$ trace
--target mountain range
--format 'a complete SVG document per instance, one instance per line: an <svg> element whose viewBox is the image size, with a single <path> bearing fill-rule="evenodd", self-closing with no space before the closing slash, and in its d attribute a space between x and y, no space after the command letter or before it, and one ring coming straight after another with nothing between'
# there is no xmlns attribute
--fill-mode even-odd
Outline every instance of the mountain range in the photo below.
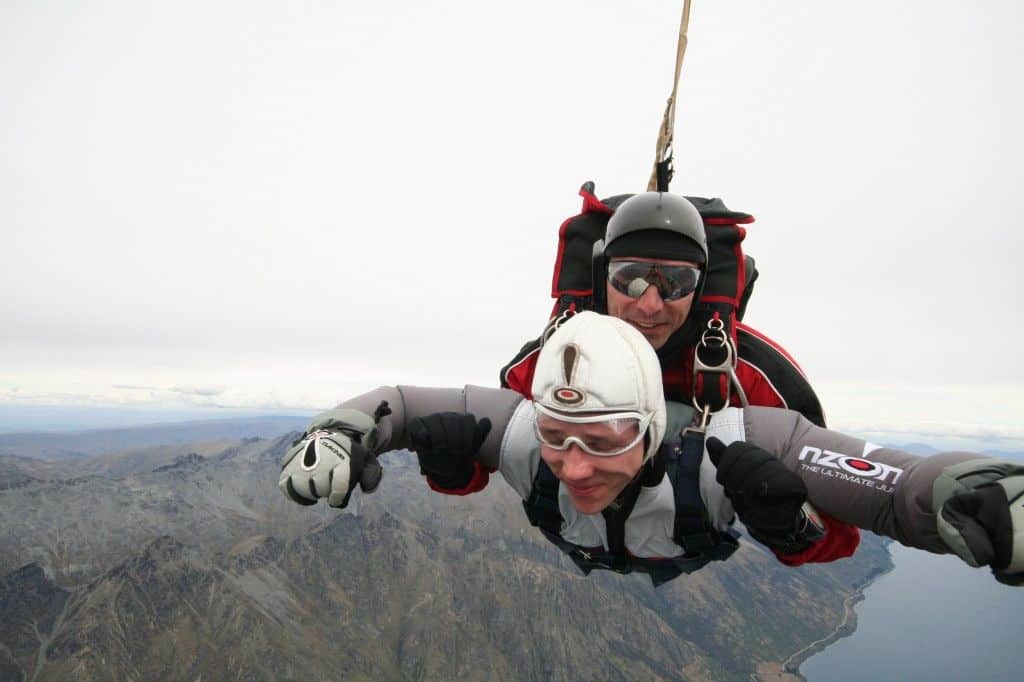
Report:
<svg viewBox="0 0 1024 682"><path fill-rule="evenodd" d="M391 679L742 679L780 669L778 663L840 625L857 590L891 565L882 540L867 532L855 557L825 565L786 568L756 543L746 542L732 558L655 589L645 576L596 572L586 577L526 522L518 497L497 477L476 496L448 497L429 492L410 452L384 454L385 479L373 495L356 494L348 510L298 506L286 501L275 486L282 458L297 433L271 437L219 438L60 458L0 453L0 680Z"/></svg>

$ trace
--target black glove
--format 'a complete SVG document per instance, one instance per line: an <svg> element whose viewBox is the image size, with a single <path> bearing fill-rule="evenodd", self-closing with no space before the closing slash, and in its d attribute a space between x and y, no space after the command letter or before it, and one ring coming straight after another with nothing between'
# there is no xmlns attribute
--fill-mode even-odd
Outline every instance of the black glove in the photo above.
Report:
<svg viewBox="0 0 1024 682"><path fill-rule="evenodd" d="M418 455L421 472L440 487L451 490L466 488L472 478L477 454L491 428L491 421L487 417L478 421L474 415L451 412L442 412L411 420L408 426L408 433L413 449Z"/></svg>
<svg viewBox="0 0 1024 682"><path fill-rule="evenodd" d="M968 552L969 563L976 566L990 565L997 580L1012 585L1024 585L1024 573L1007 571L1013 558L1014 532L1014 523L1006 490L998 481L950 497L941 508L941 518L956 530Z"/></svg>
<svg viewBox="0 0 1024 682"><path fill-rule="evenodd" d="M807 498L807 489L804 481L770 453L758 447L742 441L735 442L727 447L721 440L711 436L706 444L711 461L717 468L716 480L722 485L737 514L752 536L770 547L788 553L795 553L809 546L809 537L800 542L806 519L801 509Z"/></svg>

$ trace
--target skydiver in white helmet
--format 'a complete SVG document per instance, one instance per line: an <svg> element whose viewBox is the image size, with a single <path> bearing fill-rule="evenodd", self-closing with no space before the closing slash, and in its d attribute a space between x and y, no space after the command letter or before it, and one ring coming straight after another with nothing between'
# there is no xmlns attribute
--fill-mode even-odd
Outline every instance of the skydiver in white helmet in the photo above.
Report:
<svg viewBox="0 0 1024 682"><path fill-rule="evenodd" d="M309 506L324 498L332 507L345 507L357 483L368 493L382 480L376 455L393 449L414 448L431 488L463 495L482 489L496 470L518 494L531 521L585 573L598 569L646 572L656 585L730 556L738 545L737 517L756 541L790 555L821 539L813 508L852 525L934 553L955 554L972 566L989 566L999 582L1024 584L1024 466L971 453L944 453L921 458L816 426L796 412L766 407L724 408L704 424L691 406L664 400L659 362L651 345L637 329L618 319L588 312L570 317L546 339L537 362L532 402L514 391L469 386L459 389L381 387L319 415L286 455L278 485L289 500Z"/></svg>

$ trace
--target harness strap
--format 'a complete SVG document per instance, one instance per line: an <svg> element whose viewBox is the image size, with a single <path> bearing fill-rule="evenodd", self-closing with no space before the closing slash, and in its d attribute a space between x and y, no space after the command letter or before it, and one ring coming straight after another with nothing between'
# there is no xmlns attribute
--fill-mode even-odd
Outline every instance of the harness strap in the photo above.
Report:
<svg viewBox="0 0 1024 682"><path fill-rule="evenodd" d="M716 412L730 405L732 391L736 392L741 405L748 405L746 394L735 373L735 369L738 361L734 342L731 333L731 318L720 311L714 311L694 348L693 365L693 405L699 410L707 408L712 412Z"/></svg>
<svg viewBox="0 0 1024 682"><path fill-rule="evenodd" d="M672 146L673 142L676 98L683 60L688 42L687 36L690 11L690 0L684 0L684 3L678 36L673 85L672 90L667 102L656 144L656 154L654 167L648 184L647 191L668 191L668 187L673 175L672 159L673 155Z"/></svg>
<svg viewBox="0 0 1024 682"><path fill-rule="evenodd" d="M733 532L718 533L712 527L699 491L699 472L703 451L703 433L689 428L684 434L683 445L664 445L656 457L663 461L655 464L621 501L620 508L611 512L616 517L612 520L605 514L610 547L608 551L587 549L566 541L560 534L564 520L558 506L559 481L542 459L539 463L528 499L522 503L530 523L539 528L547 539L561 549L585 575L596 569L610 570L620 573L639 571L648 574L656 587L685 573L692 573L712 561L726 560L736 549L738 542ZM661 479L661 462L665 465L664 471L673 483L675 508L673 540L687 551L684 556L667 559L645 559L629 556L624 545L624 525L635 505L641 485L653 485L658 482L647 477Z"/></svg>
<svg viewBox="0 0 1024 682"><path fill-rule="evenodd" d="M673 532L673 541L683 547L688 556L705 552L721 543L721 535L713 527L701 496L699 484L700 468L704 450L704 434L702 430L689 428L684 431L682 442L663 446L659 455L666 456L666 471L674 493L675 513Z"/></svg>
<svg viewBox="0 0 1024 682"><path fill-rule="evenodd" d="M534 477L529 498L523 502L524 509L531 524L555 535L559 535L564 520L561 514L558 504L558 495L559 481L544 461L540 460L538 468Z"/></svg>
<svg viewBox="0 0 1024 682"><path fill-rule="evenodd" d="M585 575L596 569L612 570L621 573L629 573L631 569L630 562L623 549L622 553L606 552L592 552L567 541L561 537L561 528L564 520L558 506L558 495L559 481L544 461L540 460L537 471L534 477L530 497L522 503L532 525L538 527L546 538L565 552ZM631 511L635 500L635 495L626 515ZM624 516L622 530L624 535Z"/></svg>
<svg viewBox="0 0 1024 682"><path fill-rule="evenodd" d="M611 505L602 511L602 515L605 519L609 553L618 556L627 556L627 549L625 543L625 523L634 508L640 492L640 482L638 478L627 486L627 487Z"/></svg>

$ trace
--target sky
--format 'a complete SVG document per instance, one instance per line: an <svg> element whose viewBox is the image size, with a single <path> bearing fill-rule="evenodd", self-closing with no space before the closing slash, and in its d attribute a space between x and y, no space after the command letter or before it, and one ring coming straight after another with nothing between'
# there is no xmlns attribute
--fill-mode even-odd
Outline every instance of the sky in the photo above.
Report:
<svg viewBox="0 0 1024 682"><path fill-rule="evenodd" d="M0 13L0 406L109 405L156 408L320 409L381 384L496 385L498 369L546 322L558 224L580 208L576 190L589 179L603 196L644 190L673 67L681 1L443 2L193 2L7 0ZM834 426L858 432L1024 441L1024 367L1016 358L1024 328L1016 202L1022 182L1021 7L1014 2L767 2L694 0L677 112L675 192L722 198L730 207L756 215L745 245L762 273L745 320L788 347L811 379Z"/></svg>

